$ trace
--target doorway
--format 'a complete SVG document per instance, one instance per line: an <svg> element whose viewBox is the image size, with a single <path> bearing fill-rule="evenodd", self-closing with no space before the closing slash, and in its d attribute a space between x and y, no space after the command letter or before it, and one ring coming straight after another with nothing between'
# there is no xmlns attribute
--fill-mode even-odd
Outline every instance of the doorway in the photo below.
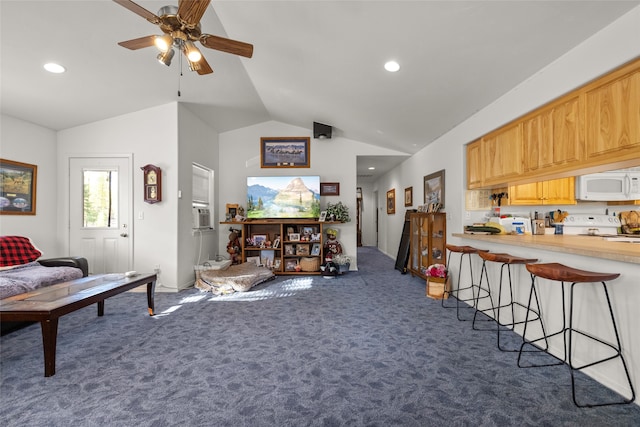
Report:
<svg viewBox="0 0 640 427"><path fill-rule="evenodd" d="M88 259L89 274L98 274L130 271L132 264L131 198L130 156L121 157L73 157L69 159L69 253Z"/></svg>

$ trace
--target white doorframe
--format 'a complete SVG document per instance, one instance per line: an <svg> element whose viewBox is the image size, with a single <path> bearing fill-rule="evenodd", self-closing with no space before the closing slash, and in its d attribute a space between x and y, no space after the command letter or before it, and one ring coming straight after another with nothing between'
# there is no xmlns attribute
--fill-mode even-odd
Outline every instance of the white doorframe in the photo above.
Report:
<svg viewBox="0 0 640 427"><path fill-rule="evenodd" d="M126 184L129 195L129 209L124 215L123 221L128 225L128 229L129 237L126 241L128 246L129 258L128 262L129 269L133 269L134 263L134 240L135 234L133 216L134 208L134 182L135 176L133 168L133 153L73 153L66 155L66 170L64 174L64 188L66 189L65 200L62 202L65 203L64 216L64 223L66 227L65 237L67 250L69 256L78 255L70 253L71 242L70 241L71 221L70 208L70 177L71 163L72 159L81 158L103 159L116 158L127 159L128 163L129 180Z"/></svg>

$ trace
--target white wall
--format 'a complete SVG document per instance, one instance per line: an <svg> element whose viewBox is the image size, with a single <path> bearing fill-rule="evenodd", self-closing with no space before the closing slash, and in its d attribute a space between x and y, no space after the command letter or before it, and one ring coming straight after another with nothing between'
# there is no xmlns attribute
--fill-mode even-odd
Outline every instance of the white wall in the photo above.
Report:
<svg viewBox="0 0 640 427"><path fill-rule="evenodd" d="M69 221L68 172L69 157L78 156L82 154L103 154L107 156L115 154L132 154L133 160L132 170L133 188L133 223L130 227L130 232L134 240L133 251L133 269L142 272L152 272L156 265L160 265L159 289L178 289L177 266L178 262L177 251L178 186L177 111L177 102L69 129L58 132L58 182L61 189L58 202L62 212L59 218L59 238L68 249L68 234L66 225ZM143 201L143 187L141 167L148 164L154 164L162 169L162 203L148 204ZM137 219L140 212L145 219Z"/></svg>
<svg viewBox="0 0 640 427"><path fill-rule="evenodd" d="M340 182L340 196L321 196L321 209L325 208L327 204L342 201L349 209L351 222L336 226L340 231L338 238L342 245L344 252L354 259L350 269L357 269L356 213L356 155L398 155L402 153L339 137L326 140L313 139L310 129L296 127L272 121L229 132L221 133L219 137L220 155L219 193L218 218L224 218L226 203L238 203L246 208L246 176L291 175L319 175L322 182ZM291 136L302 137L310 136L311 140L310 147L310 168L260 168L260 137L289 137ZM226 254L227 235L221 232L219 244L219 253Z"/></svg>
<svg viewBox="0 0 640 427"><path fill-rule="evenodd" d="M377 181L373 187L378 190L378 200L382 208L387 189L395 188L397 193L407 186L414 186L414 198L423 190L423 176L444 168L446 172L445 189L445 210L448 214L447 243L474 245L474 241L451 237L451 233L462 233L464 222L464 195L466 186L465 145L490 131L591 80L633 59L640 56L640 6L630 12L524 82L444 135ZM500 245L475 245L494 251L507 252L517 256L538 257L543 262L558 262L586 270L621 273L611 290L612 304L616 316L625 357L628 363L635 389L640 389L640 336L637 332L638 317L637 308L640 304L640 289L637 285L639 265L597 259L595 265L593 258ZM579 321L591 332L608 340L614 340L603 310L605 302L591 287L581 296ZM394 257L402 232L402 216L397 214L388 216L381 212L380 219L380 250ZM593 368L588 373L614 389L624 392L622 371L620 365ZM549 313L545 320L555 328L561 321L557 308L558 295L545 297L542 303ZM516 295L526 295L530 281L524 271L516 280ZM588 360L592 355L593 348L584 348L576 353L579 359ZM590 207L562 207L570 211L594 208ZM561 355L559 347L555 344L552 351ZM597 208L603 210L606 206L601 204Z"/></svg>
<svg viewBox="0 0 640 427"><path fill-rule="evenodd" d="M178 262L178 280L179 288L185 288L194 283L194 266L216 256L220 229L213 217L212 224L217 230L213 231L207 231L195 234L192 231L192 164L197 163L214 171L214 185L219 185L217 173L219 160L218 150L219 148L217 132L183 106L178 106L179 150L178 160L179 168L179 190L182 196L178 201L178 250L176 255ZM215 200L212 209L214 213L218 195L217 189L214 193ZM226 233L222 233L225 237L226 242Z"/></svg>
<svg viewBox="0 0 640 427"><path fill-rule="evenodd" d="M56 236L58 210L57 206L58 188L56 184L57 174L57 165L54 159L57 151L56 135L54 131L5 115L0 115L0 158L25 163L37 165L36 215L0 215L0 235L18 235L30 237L42 252L44 257L55 257L67 255L63 246Z"/></svg>

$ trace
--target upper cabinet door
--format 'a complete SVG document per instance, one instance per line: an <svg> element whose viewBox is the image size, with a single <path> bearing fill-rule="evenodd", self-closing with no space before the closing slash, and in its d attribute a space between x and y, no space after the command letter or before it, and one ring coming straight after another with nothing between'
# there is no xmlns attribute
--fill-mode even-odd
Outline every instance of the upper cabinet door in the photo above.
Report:
<svg viewBox="0 0 640 427"><path fill-rule="evenodd" d="M487 184L508 182L510 178L515 178L522 174L523 170L523 164L522 123L516 124L502 128L482 138L482 161L484 165L484 183Z"/></svg>
<svg viewBox="0 0 640 427"><path fill-rule="evenodd" d="M482 187L484 180L481 146L482 140L478 140L467 145L466 149L467 155L467 188L472 189Z"/></svg>
<svg viewBox="0 0 640 427"><path fill-rule="evenodd" d="M584 138L580 98L577 94L563 99L525 119L523 131L523 143L525 155L525 171L543 170L555 166L580 160Z"/></svg>
<svg viewBox="0 0 640 427"><path fill-rule="evenodd" d="M640 146L640 69L618 77L592 89L586 91L586 148L587 160L596 160L609 159L613 161L623 158L638 157Z"/></svg>

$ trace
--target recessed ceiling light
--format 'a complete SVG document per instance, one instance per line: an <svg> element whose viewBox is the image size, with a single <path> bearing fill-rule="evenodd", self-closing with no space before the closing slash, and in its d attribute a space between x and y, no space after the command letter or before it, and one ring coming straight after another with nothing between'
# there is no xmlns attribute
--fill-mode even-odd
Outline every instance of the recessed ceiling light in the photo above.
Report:
<svg viewBox="0 0 640 427"><path fill-rule="evenodd" d="M397 72L400 68L399 64L395 61L389 61L385 63L384 67L387 71L392 72Z"/></svg>
<svg viewBox="0 0 640 427"><path fill-rule="evenodd" d="M55 63L48 63L44 65L45 70L50 71L48 72L59 74L59 73L63 73L66 71L65 67Z"/></svg>
<svg viewBox="0 0 640 427"><path fill-rule="evenodd" d="M367 169L371 170L375 170L375 167L370 167Z"/></svg>

